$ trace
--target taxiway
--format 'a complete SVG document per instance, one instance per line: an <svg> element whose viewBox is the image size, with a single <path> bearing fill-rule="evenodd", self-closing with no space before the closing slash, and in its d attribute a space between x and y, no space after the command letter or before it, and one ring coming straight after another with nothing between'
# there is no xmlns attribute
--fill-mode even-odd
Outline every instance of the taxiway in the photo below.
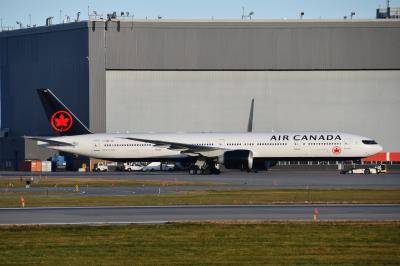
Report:
<svg viewBox="0 0 400 266"><path fill-rule="evenodd" d="M195 205L173 206L147 206L87 207L49 207L27 208L0 208L0 224L4 225L16 224L16 225L39 224L118 224L141 223L159 223L189 221L211 221L216 220L239 221L312 221L315 208L319 211L318 219L322 221L332 220L361 221L365 220L384 221L400 220L400 204L329 204L325 205L303 204L299 205Z"/></svg>

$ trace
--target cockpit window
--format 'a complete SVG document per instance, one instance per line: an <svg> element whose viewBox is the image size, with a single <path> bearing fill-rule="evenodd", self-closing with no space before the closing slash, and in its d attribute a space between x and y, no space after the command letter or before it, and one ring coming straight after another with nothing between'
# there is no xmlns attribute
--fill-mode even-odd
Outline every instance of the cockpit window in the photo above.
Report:
<svg viewBox="0 0 400 266"><path fill-rule="evenodd" d="M367 145L372 145L379 144L374 140L362 140L363 143Z"/></svg>

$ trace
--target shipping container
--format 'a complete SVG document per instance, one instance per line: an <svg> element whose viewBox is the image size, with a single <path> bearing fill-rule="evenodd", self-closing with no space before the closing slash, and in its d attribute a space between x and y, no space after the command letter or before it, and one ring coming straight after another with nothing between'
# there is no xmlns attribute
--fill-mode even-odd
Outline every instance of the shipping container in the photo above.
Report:
<svg viewBox="0 0 400 266"><path fill-rule="evenodd" d="M395 162L400 162L400 152L390 152L390 161Z"/></svg>
<svg viewBox="0 0 400 266"><path fill-rule="evenodd" d="M52 170L52 162L50 161L42 161L42 172L51 172Z"/></svg>
<svg viewBox="0 0 400 266"><path fill-rule="evenodd" d="M18 170L20 171L33 172L41 172L42 170L42 162L38 160L31 160L27 161L20 161L18 166Z"/></svg>
<svg viewBox="0 0 400 266"><path fill-rule="evenodd" d="M372 156L362 159L362 161L367 162L381 161L382 162L400 162L400 152L382 152Z"/></svg>
<svg viewBox="0 0 400 266"><path fill-rule="evenodd" d="M387 153L385 152L380 152L382 153L378 153L372 156L362 159L362 161L368 162L375 161L387 161Z"/></svg>

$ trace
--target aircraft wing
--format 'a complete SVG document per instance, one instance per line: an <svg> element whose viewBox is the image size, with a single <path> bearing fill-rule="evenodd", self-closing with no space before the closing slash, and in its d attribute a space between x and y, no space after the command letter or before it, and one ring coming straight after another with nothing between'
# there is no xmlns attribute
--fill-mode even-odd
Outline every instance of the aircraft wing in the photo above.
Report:
<svg viewBox="0 0 400 266"><path fill-rule="evenodd" d="M26 136L23 138L30 139L47 143L52 146L74 146L73 144L66 142L58 141L50 139L43 137L36 137Z"/></svg>
<svg viewBox="0 0 400 266"><path fill-rule="evenodd" d="M182 153L186 154L190 156L196 156L201 155L207 157L215 157L220 155L224 153L225 151L226 150L216 147L204 146L188 144L184 143L164 141L160 140L147 139L135 138L131 138L129 137L124 139L154 144L156 146L163 147L172 150L178 150Z"/></svg>

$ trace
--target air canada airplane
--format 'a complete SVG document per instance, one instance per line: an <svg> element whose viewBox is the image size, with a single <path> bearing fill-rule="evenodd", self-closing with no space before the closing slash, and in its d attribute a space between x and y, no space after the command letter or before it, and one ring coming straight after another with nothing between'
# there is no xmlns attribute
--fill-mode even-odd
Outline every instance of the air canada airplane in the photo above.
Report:
<svg viewBox="0 0 400 266"><path fill-rule="evenodd" d="M52 128L59 137L25 137L38 141L38 145L44 147L64 152L113 161L162 162L183 162L190 165L190 174L220 174L220 164L227 169L256 170L265 170L274 165L279 161L301 160L306 161L341 161L356 160L373 155L381 151L382 147L375 141L369 138L351 134L334 132L257 133L250 132L240 133L157 133L135 134L101 134L93 133L48 89L39 89L38 93ZM252 131L250 121L248 131Z"/></svg>

